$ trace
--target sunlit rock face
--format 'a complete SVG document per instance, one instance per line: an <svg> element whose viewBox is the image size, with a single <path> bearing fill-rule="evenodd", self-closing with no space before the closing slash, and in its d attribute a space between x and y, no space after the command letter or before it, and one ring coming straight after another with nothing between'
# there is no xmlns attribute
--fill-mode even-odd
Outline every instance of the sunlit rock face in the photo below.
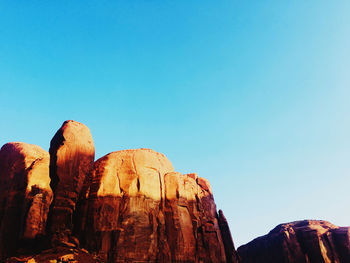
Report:
<svg viewBox="0 0 350 263"><path fill-rule="evenodd" d="M24 143L7 143L0 149L0 262L107 262L237 262L230 232L222 213L218 216L209 182L195 174L183 174L175 172L171 163L164 155L149 149L126 150L113 152L94 162L95 149L90 130L84 125L74 121L65 121L51 141L49 153L37 146Z"/></svg>
<svg viewBox="0 0 350 263"><path fill-rule="evenodd" d="M103 260L109 262L226 262L224 246L222 241L217 219L216 209L210 186L207 180L198 177L194 174L186 175L175 173L172 164L164 155L148 149L139 149L137 150L127 150L110 153L95 162L90 189L86 189L86 207L80 210L86 215L80 217L85 219L80 225L81 242L90 252L95 253Z"/></svg>
<svg viewBox="0 0 350 263"><path fill-rule="evenodd" d="M0 151L0 222L1 226L0 231L0 254L1 258L14 254L17 250L26 248L29 243L34 248L45 234L46 222L50 204L53 196L50 186L49 167L49 154L40 147L35 145L19 142L12 142L4 145Z"/></svg>
<svg viewBox="0 0 350 263"><path fill-rule="evenodd" d="M68 243L72 243L73 216L81 191L86 180L93 166L95 152L93 140L89 128L83 124L75 121L70 120L64 122L51 141L49 153L50 153L50 167L51 187L54 193L54 198L52 206L50 209L49 220L49 230L51 234L51 240L53 244Z"/></svg>
<svg viewBox="0 0 350 263"><path fill-rule="evenodd" d="M305 220L280 225L267 234L252 241L245 245L238 248L238 252L243 263L278 263L282 262L291 263L341 263L350 262L350 227L338 227L326 221L309 220Z"/></svg>

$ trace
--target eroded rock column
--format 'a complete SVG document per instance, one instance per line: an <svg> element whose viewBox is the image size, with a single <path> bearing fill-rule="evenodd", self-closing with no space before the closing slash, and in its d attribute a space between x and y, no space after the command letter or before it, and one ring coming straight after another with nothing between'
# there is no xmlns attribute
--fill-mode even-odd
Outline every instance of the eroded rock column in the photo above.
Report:
<svg viewBox="0 0 350 263"><path fill-rule="evenodd" d="M54 193L54 200L50 212L49 229L51 233L51 240L53 245L70 243L77 241L71 238L73 226L73 215L84 183L88 178L93 166L95 152L93 140L89 128L83 124L75 121L70 120L64 122L51 141L50 148L50 167L51 187Z"/></svg>

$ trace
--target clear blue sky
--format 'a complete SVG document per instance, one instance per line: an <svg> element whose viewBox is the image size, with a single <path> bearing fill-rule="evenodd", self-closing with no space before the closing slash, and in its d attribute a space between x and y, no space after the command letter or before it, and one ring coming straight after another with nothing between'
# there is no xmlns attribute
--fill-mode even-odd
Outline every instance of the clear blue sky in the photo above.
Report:
<svg viewBox="0 0 350 263"><path fill-rule="evenodd" d="M39 145L48 150L51 138L64 120L73 119L89 126L95 142L97 158L116 150L145 147L164 153L181 173L195 172L211 181L218 209L222 209L228 218L235 243L239 245L267 232L279 223L303 219L324 219L339 225L350 225L350 25L350 1L225 1L154 0L150 1L6 1L0 1L0 145L10 141L23 141Z"/></svg>

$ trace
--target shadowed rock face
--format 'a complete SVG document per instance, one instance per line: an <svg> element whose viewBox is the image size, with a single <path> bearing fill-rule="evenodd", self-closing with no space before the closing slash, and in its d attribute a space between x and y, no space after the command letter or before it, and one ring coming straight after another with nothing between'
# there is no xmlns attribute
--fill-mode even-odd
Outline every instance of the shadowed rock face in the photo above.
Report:
<svg viewBox="0 0 350 263"><path fill-rule="evenodd" d="M326 221L305 220L280 225L267 234L252 241L245 245L238 248L238 252L243 263L253 263L257 262L262 263L267 262L272 263L276 262L297 263L341 263L350 262L350 227L338 227Z"/></svg>
<svg viewBox="0 0 350 263"><path fill-rule="evenodd" d="M82 242L88 250L95 253L108 262L123 262L127 261L150 262L225 262L225 253L217 218L216 208L210 186L207 180L198 177L194 174L184 175L175 172L169 160L163 155L148 149L114 151L95 162L92 179L92 183L86 194L87 198L84 210L87 215L80 218L87 218L81 225Z"/></svg>
<svg viewBox="0 0 350 263"><path fill-rule="evenodd" d="M51 241L55 244L71 242L71 234L73 227L73 214L84 183L93 166L95 150L93 141L89 128L80 123L71 120L64 122L51 141L50 148L50 167L51 187L54 193L54 198L52 206L50 210L49 225L49 229L52 235Z"/></svg>
<svg viewBox="0 0 350 263"><path fill-rule="evenodd" d="M30 243L35 247L37 241L45 235L46 222L50 204L52 200L52 192L50 187L49 166L49 154L38 146L20 142L6 143L0 150L0 222L1 226L0 231L0 254L2 258L15 253L17 249L22 249L26 247L26 243Z"/></svg>
<svg viewBox="0 0 350 263"><path fill-rule="evenodd" d="M239 257L234 245L232 238L230 229L229 228L228 223L224 215L222 210L219 210L219 216L218 220L221 233L225 249L226 260L228 263L235 262L239 262Z"/></svg>

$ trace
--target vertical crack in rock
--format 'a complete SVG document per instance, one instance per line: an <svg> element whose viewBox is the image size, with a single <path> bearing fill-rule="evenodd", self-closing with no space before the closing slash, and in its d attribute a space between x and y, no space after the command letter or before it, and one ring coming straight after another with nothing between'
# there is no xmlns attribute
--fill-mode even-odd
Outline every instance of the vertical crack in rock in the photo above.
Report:
<svg viewBox="0 0 350 263"><path fill-rule="evenodd" d="M135 162L135 152L133 152L132 158L132 162L133 168L135 172L137 183L137 187L139 193L140 191L140 187L139 174L138 174Z"/></svg>
<svg viewBox="0 0 350 263"><path fill-rule="evenodd" d="M157 170L159 179L160 191L160 198L159 209L162 210L163 210L164 205L163 202L164 201L163 198L163 191L162 180L162 176L160 172L158 171Z"/></svg>
<svg viewBox="0 0 350 263"><path fill-rule="evenodd" d="M118 181L119 189L120 192L123 196L124 194L124 192L122 188L121 189L121 184L119 175L119 171L120 167L117 167L116 170L116 177ZM123 165L124 161L124 159L121 159L121 166Z"/></svg>
<svg viewBox="0 0 350 263"><path fill-rule="evenodd" d="M160 199L158 215L156 219L157 219L157 246L158 249L156 257L157 260L169 260L169 258L165 256L163 251L166 249L165 246L165 241L163 235L165 234L166 237L166 233L163 233L166 231L166 227L164 227L165 222L163 213L165 204L162 202L164 202L163 195L162 178L161 174L159 170L157 170L159 180L160 188ZM160 161L158 157L159 163Z"/></svg>
<svg viewBox="0 0 350 263"><path fill-rule="evenodd" d="M158 174L159 178L160 190L160 207L161 211L163 209L165 204L164 205L165 199L165 189L164 174L161 174L160 168L159 170L156 170ZM157 157L159 164L162 164L162 160L161 160L159 155L157 155Z"/></svg>

